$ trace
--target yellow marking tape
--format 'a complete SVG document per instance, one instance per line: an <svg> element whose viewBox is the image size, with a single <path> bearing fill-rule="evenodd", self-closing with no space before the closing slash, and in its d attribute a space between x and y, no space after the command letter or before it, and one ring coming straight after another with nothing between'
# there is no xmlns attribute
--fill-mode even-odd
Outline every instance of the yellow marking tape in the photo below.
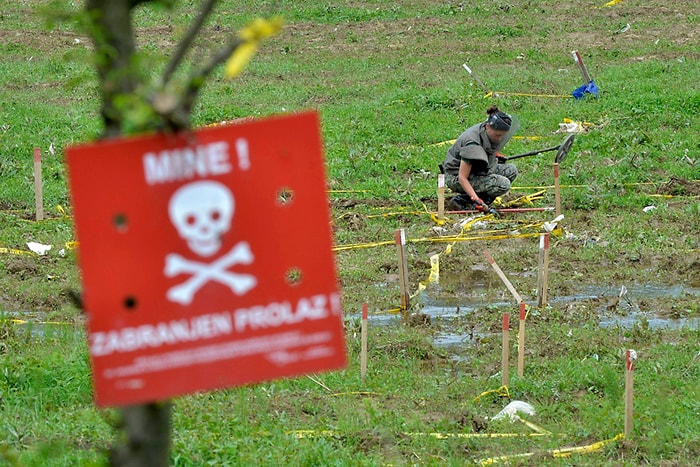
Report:
<svg viewBox="0 0 700 467"><path fill-rule="evenodd" d="M542 136L513 136L512 139L525 140L530 140L535 141L546 138ZM453 140L448 140L436 143L430 144L429 143L428 147L437 147L449 145L456 143L456 139L451 139Z"/></svg>
<svg viewBox="0 0 700 467"><path fill-rule="evenodd" d="M57 205L56 207L57 211L63 215L63 216L69 218L73 216L69 215L61 205Z"/></svg>
<svg viewBox="0 0 700 467"><path fill-rule="evenodd" d="M398 215L411 215L424 214L427 212L421 211L396 211L394 212L390 212L382 214L376 214L366 215L367 218L388 217Z"/></svg>
<svg viewBox="0 0 700 467"><path fill-rule="evenodd" d="M17 325L33 324L42 325L48 325L46 324L55 325L72 325L76 323L65 322L45 321L34 322L36 321L29 321L20 319L16 319L12 318L10 322Z"/></svg>
<svg viewBox="0 0 700 467"><path fill-rule="evenodd" d="M37 256L37 254L32 251L15 249L14 248L0 247L0 254L8 254L30 256ZM69 241L64 244L65 248L69 250L75 249L79 246L79 242L73 241Z"/></svg>
<svg viewBox="0 0 700 467"><path fill-rule="evenodd" d="M463 438L485 438L530 437L552 436L552 433L434 433L436 432L427 433L413 432L403 433L408 436L427 436L438 439Z"/></svg>
<svg viewBox="0 0 700 467"><path fill-rule="evenodd" d="M391 245L396 244L394 240L388 241L375 242L360 244L353 244L334 246L331 251L343 251L355 249L370 248L380 246Z"/></svg>
<svg viewBox="0 0 700 467"><path fill-rule="evenodd" d="M495 393L499 396L502 397L506 397L510 398L510 396L509 391L507 386L504 385L494 390L488 390L484 392L483 392L473 399L473 403L477 401L482 397L489 394Z"/></svg>
<svg viewBox="0 0 700 467"><path fill-rule="evenodd" d="M535 424L516 415L515 414L515 418L519 421L524 424L538 433L545 435L549 435L553 434L551 432L540 427Z"/></svg>
<svg viewBox="0 0 700 467"><path fill-rule="evenodd" d="M366 193L370 191L368 190L352 190L348 189L346 190L327 190L327 193Z"/></svg>
<svg viewBox="0 0 700 467"><path fill-rule="evenodd" d="M465 438L496 438L529 437L534 437L551 436L551 434L541 433L448 433L430 432L426 433L420 432L406 432L402 435L414 437L430 437L438 439ZM343 436L340 432L332 430L290 430L285 432L287 435L291 435L298 439L322 437L339 437Z"/></svg>
<svg viewBox="0 0 700 467"><path fill-rule="evenodd" d="M37 254L31 251L20 250L11 248L0 247L0 254L7 254L20 255L33 256Z"/></svg>
<svg viewBox="0 0 700 467"><path fill-rule="evenodd" d="M549 450L545 452L556 458L570 457L573 454L584 454L596 452L611 443L624 438L624 434L621 433L610 439L597 442L589 445L583 446ZM515 459L530 457L536 453L525 453L506 456L501 456L478 461L481 466L491 465L502 462L508 462Z"/></svg>
<svg viewBox="0 0 700 467"><path fill-rule="evenodd" d="M379 396L382 394L372 392L362 391L351 391L349 392L345 392L330 394L331 397L335 397L348 395L355 396L353 395L368 396Z"/></svg>
<svg viewBox="0 0 700 467"><path fill-rule="evenodd" d="M557 98L571 98L574 96L569 94L565 95L547 94L522 93L514 92L502 92L492 91L484 95L484 98L505 96L519 96L534 97Z"/></svg>

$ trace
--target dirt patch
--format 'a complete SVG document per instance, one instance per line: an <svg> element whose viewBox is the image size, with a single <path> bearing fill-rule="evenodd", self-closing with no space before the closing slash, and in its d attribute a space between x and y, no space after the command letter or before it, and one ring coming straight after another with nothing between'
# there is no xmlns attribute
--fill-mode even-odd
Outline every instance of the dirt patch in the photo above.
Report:
<svg viewBox="0 0 700 467"><path fill-rule="evenodd" d="M39 270L39 266L35 258L31 257L12 257L5 261L7 272L14 275L21 280L25 280L38 274Z"/></svg>
<svg viewBox="0 0 700 467"><path fill-rule="evenodd" d="M671 177L669 181L665 183L660 187L659 192L661 194L680 196L700 196L700 181L685 180L675 177Z"/></svg>

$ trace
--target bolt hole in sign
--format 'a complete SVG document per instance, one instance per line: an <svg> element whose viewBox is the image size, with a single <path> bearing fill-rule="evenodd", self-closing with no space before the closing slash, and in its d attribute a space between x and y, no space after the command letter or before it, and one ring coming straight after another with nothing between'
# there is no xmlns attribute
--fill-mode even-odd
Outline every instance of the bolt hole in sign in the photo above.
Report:
<svg viewBox="0 0 700 467"><path fill-rule="evenodd" d="M206 128L187 134L163 134L103 141L66 150L77 236L96 402L98 406L120 406L159 400L191 393L346 367L346 358L341 306L332 247L319 121L315 111Z"/></svg>

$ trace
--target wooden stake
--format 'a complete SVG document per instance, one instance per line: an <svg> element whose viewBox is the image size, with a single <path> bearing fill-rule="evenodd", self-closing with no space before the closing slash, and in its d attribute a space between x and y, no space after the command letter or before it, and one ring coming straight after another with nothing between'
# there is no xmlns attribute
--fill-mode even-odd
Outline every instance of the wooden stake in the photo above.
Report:
<svg viewBox="0 0 700 467"><path fill-rule="evenodd" d="M487 250L484 250L484 254L490 264L494 270L498 275L506 286L516 300L516 303L524 302L521 297L508 279Z"/></svg>
<svg viewBox="0 0 700 467"><path fill-rule="evenodd" d="M36 221L43 220L44 216L43 209L43 194L42 171L42 161L40 148L34 148L34 181L35 195Z"/></svg>
<svg viewBox="0 0 700 467"><path fill-rule="evenodd" d="M367 370L367 349L368 337L367 333L368 311L368 304L364 303L362 311L361 336L361 380L364 384Z"/></svg>
<svg viewBox="0 0 700 467"><path fill-rule="evenodd" d="M509 384L509 375L508 371L509 361L509 313L503 313L503 320L502 329L503 333L502 354L502 385L507 387Z"/></svg>
<svg viewBox="0 0 700 467"><path fill-rule="evenodd" d="M445 183L444 174L438 174L438 220L444 220L445 195Z"/></svg>
<svg viewBox="0 0 700 467"><path fill-rule="evenodd" d="M405 233L404 229L397 229L395 235L395 240L397 247L399 266L400 297L401 303L401 311L405 314L410 306L410 297L408 281L408 273L407 258L405 249L406 241Z"/></svg>
<svg viewBox="0 0 700 467"><path fill-rule="evenodd" d="M546 306L547 300L548 261L549 239L550 241L549 233L542 233L540 236L539 263L538 280L538 307L542 307Z"/></svg>
<svg viewBox="0 0 700 467"><path fill-rule="evenodd" d="M555 213L557 217L561 214L561 197L560 192L559 169L559 163L554 163L554 179L555 201Z"/></svg>
<svg viewBox="0 0 700 467"><path fill-rule="evenodd" d="M524 347L525 343L525 330L526 308L525 303L520 302L519 307L519 322L518 345L517 375L521 378L523 377L524 369L524 355L525 351Z"/></svg>
<svg viewBox="0 0 700 467"><path fill-rule="evenodd" d="M637 356L635 351L629 348L626 352L626 362L625 385L625 407L624 430L624 435L628 440L631 435L633 430L633 374L634 366Z"/></svg>

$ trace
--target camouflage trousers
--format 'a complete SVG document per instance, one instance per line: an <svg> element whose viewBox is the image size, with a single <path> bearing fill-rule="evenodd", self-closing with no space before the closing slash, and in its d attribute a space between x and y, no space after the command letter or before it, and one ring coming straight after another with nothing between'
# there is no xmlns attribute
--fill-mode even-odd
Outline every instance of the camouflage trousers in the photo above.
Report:
<svg viewBox="0 0 700 467"><path fill-rule="evenodd" d="M496 197L506 194L510 189L512 180L513 182L518 174L517 167L513 164L506 163L496 165L492 173L483 175L470 175L468 179L478 196L488 204L493 201ZM459 182L458 176L450 174L445 174L445 184L453 191L462 194L466 193Z"/></svg>

